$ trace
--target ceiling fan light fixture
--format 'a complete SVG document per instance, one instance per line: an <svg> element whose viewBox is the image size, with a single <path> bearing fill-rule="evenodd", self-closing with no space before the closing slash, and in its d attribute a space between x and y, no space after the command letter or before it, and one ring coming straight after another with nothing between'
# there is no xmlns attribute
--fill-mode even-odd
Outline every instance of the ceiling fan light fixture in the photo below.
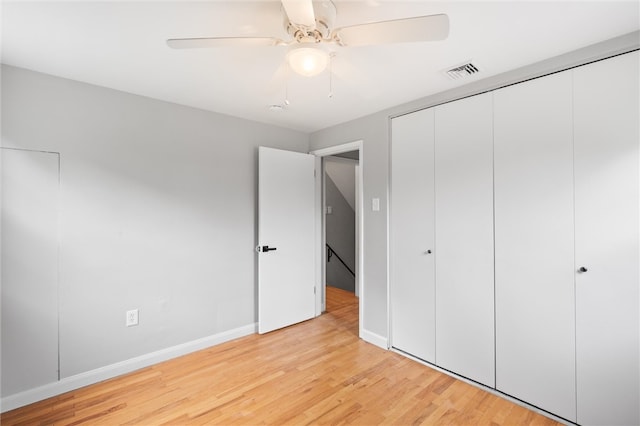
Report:
<svg viewBox="0 0 640 426"><path fill-rule="evenodd" d="M329 54L323 49L315 47L308 47L303 46L293 48L287 55L287 60L292 70L297 73L304 76L311 77L319 74L326 69L330 59Z"/></svg>

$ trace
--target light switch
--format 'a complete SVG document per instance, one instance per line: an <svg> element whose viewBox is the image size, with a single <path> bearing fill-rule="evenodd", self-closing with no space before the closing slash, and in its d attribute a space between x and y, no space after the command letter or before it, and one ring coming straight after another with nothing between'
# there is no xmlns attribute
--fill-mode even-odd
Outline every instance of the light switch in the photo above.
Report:
<svg viewBox="0 0 640 426"><path fill-rule="evenodd" d="M372 211L379 211L380 209L380 199L378 198L373 198L372 201Z"/></svg>
<svg viewBox="0 0 640 426"><path fill-rule="evenodd" d="M327 212L325 212L329 215L333 214L332 213L332 206L327 206Z"/></svg>

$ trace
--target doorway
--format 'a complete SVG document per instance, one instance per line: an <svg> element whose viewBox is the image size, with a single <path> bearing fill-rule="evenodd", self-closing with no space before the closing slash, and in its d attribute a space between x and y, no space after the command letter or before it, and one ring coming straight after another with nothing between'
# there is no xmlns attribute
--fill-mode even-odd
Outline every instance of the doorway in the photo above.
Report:
<svg viewBox="0 0 640 426"><path fill-rule="evenodd" d="M362 219L363 205L363 166L363 141L357 141L309 152L317 157L316 169L321 171L322 178L318 180L316 189L317 221L317 241L321 242L317 250L316 263L317 280L320 284L320 290L316 296L318 314L326 310L326 286L328 277L327 266L330 262L338 270L342 269L341 275L345 276L345 269L338 257L349 266L349 262L345 257L351 256L353 291L358 296L359 336L362 337L362 330L364 307L364 292L362 268L363 262L363 223ZM354 186L354 224L353 253L342 255L337 247L332 247L331 252L327 247L327 225L328 207L331 207L331 215L335 214L333 205L327 205L326 190L327 180L325 176L327 161L345 164L349 163L353 166ZM351 274L346 271L346 278Z"/></svg>
<svg viewBox="0 0 640 426"><path fill-rule="evenodd" d="M356 196L356 168L358 164L358 151L352 151L347 153L324 157L323 162L325 231L326 247L326 260L325 265L326 285L353 293L358 294L356 283Z"/></svg>

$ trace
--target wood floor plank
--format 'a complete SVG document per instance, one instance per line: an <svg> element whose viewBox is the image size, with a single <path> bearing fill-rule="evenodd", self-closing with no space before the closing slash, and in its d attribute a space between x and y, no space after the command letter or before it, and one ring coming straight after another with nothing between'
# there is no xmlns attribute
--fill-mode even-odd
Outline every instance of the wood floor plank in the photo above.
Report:
<svg viewBox="0 0 640 426"><path fill-rule="evenodd" d="M327 287L327 312L318 318L264 335L251 335L203 350L5 413L0 418L2 425L194 425L323 424L368 425L379 424L408 425L557 425L555 421L397 354L366 343L358 338L358 302L353 293Z"/></svg>

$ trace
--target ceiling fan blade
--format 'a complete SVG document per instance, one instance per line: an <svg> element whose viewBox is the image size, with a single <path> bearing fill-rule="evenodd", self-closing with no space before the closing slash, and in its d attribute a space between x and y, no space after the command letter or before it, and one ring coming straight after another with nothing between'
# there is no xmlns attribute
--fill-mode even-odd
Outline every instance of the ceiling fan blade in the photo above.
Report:
<svg viewBox="0 0 640 426"><path fill-rule="evenodd" d="M333 34L333 38L337 38L343 46L362 46L378 44L430 41L442 40L447 38L449 31L449 17L445 14L423 16L365 24L350 26L336 29Z"/></svg>
<svg viewBox="0 0 640 426"><path fill-rule="evenodd" d="M316 25L315 21L315 17L312 0L281 0L287 16L292 23L299 26L303 26L309 29L314 29Z"/></svg>
<svg viewBox="0 0 640 426"><path fill-rule="evenodd" d="M167 44L170 48L177 49L204 48L231 47L249 47L274 46L286 44L285 42L279 39L270 37L206 37L202 38L190 38L168 39Z"/></svg>

